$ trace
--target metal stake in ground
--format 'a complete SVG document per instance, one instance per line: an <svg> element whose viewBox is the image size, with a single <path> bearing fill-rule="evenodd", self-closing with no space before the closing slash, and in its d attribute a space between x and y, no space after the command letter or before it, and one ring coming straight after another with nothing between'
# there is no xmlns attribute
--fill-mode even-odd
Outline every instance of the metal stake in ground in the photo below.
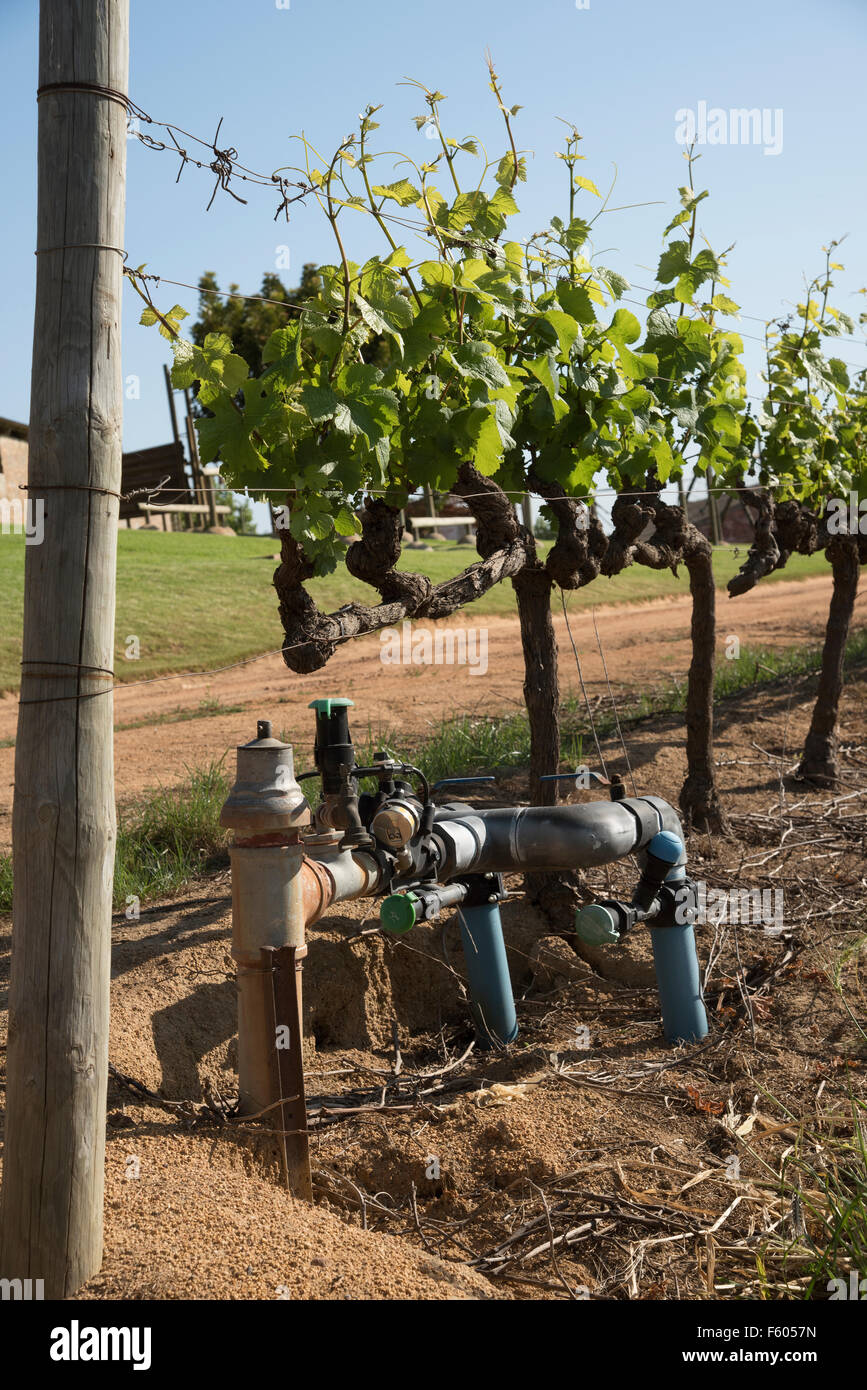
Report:
<svg viewBox="0 0 867 1390"><path fill-rule="evenodd" d="M262 963L271 985L269 993L273 1017L273 1035L275 1042L275 1068L279 1105L275 1113L278 1121L278 1137L287 1185L295 1197L309 1201L313 1200L303 1065L301 998L301 974L307 947L262 948Z"/></svg>

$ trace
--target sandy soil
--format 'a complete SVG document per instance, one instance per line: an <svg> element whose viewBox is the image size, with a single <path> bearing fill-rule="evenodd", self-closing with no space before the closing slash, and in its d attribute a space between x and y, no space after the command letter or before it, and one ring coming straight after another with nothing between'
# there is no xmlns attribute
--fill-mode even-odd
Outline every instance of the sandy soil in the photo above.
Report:
<svg viewBox="0 0 867 1390"><path fill-rule="evenodd" d="M313 931L305 974L306 1061L317 1206L304 1208L278 1186L267 1136L213 1116L204 1101L233 1096L237 1084L234 979L229 949L230 905L227 874L203 880L174 902L152 904L137 922L115 920L110 1061L154 1094L150 1101L115 1079L109 1087L105 1264L85 1292L95 1298L509 1299L758 1297L757 1255L762 1255L767 1297L790 1296L806 1276L803 1249L784 1255L803 1215L810 1235L821 1241L815 1178L788 1170L803 1192L798 1206L776 1176L803 1151L819 1172L834 1165L830 1144L852 1134L850 1092L865 1097L864 923L867 918L863 818L834 824L834 815L857 815L867 788L867 677L852 677L843 701L846 803L781 781L810 718L810 682L797 682L725 704L719 711L718 763L733 819L733 838L691 836L692 873L712 884L784 889L785 933L704 926L697 932L712 1026L707 1043L672 1051L662 1041L647 934L639 929L622 945L581 960L563 938L571 919L545 924L516 890L502 910L522 1033L504 1056L467 1052L471 1039L455 925L417 927L408 941L376 932L375 903L349 905ZM675 800L684 769L679 720L649 720L628 735L639 787ZM635 869L626 864L588 875L580 894L628 893ZM0 989L8 970L9 921L0 919ZM818 1146L802 1135L794 1114L822 1132ZM181 1111L165 1109L160 1100L189 1102Z"/></svg>
<svg viewBox="0 0 867 1390"><path fill-rule="evenodd" d="M157 784L173 785L186 779L188 767L205 765L255 735L256 718L271 717L275 731L296 745L296 767L307 766L312 748L312 720L306 706L319 695L342 694L356 701L353 724L358 738L368 729L385 736L396 727L408 734L424 733L448 714L479 711L501 713L522 708L523 667L519 635L513 618L491 616L475 621L488 629L488 669L484 675L472 675L467 667L382 665L380 637L361 638L339 649L325 671L302 678L288 671L278 656L218 674L176 678L117 690L115 698L117 796L122 802ZM657 686L685 678L690 658L690 599L673 598L635 606L599 606L596 617L612 683L617 692ZM744 644L781 647L822 641L832 583L825 577L760 586L738 601L720 600L718 614L719 647L730 632ZM605 689L591 614L585 611L569 618L589 690L595 693ZM10 848L14 749L0 746L0 850ZM579 693L578 677L563 618L555 616L563 693ZM17 698L0 696L0 744L15 737ZM182 711L198 711L205 700L238 710L167 722ZM867 622L867 590L856 601L856 622Z"/></svg>

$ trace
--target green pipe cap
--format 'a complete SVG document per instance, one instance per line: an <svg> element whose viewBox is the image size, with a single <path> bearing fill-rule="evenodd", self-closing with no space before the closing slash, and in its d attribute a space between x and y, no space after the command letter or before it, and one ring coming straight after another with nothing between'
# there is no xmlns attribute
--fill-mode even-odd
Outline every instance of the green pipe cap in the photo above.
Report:
<svg viewBox="0 0 867 1390"><path fill-rule="evenodd" d="M354 707L354 702L350 699L342 697L315 698L307 707L314 710L318 713L324 713L326 717L330 717L332 709L340 707Z"/></svg>
<svg viewBox="0 0 867 1390"><path fill-rule="evenodd" d="M417 920L417 908L418 898L413 892L392 894L383 900L380 912L380 923L383 929L392 934L403 934L409 931L415 924Z"/></svg>
<svg viewBox="0 0 867 1390"><path fill-rule="evenodd" d="M613 915L608 909L598 904L590 904L576 911L575 930L581 940L590 945L610 945L619 943L619 935Z"/></svg>

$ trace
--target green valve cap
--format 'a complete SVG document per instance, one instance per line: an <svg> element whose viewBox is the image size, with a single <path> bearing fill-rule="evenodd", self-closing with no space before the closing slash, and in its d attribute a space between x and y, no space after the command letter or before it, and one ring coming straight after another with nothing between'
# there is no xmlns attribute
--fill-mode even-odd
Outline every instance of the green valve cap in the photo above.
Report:
<svg viewBox="0 0 867 1390"><path fill-rule="evenodd" d="M417 908L418 898L413 892L392 894L383 901L380 913L380 923L383 929L392 934L403 934L409 931L415 924L417 920Z"/></svg>
<svg viewBox="0 0 867 1390"><path fill-rule="evenodd" d="M310 702L308 708L315 710L319 713L324 713L326 717L330 717L332 709L342 707L354 707L354 702L350 699L342 697L329 697L327 698L319 698Z"/></svg>
<svg viewBox="0 0 867 1390"><path fill-rule="evenodd" d="M598 904L590 904L577 911L575 921L575 929L579 938L587 944L594 945L610 945L619 943L619 935L613 914L606 908Z"/></svg>

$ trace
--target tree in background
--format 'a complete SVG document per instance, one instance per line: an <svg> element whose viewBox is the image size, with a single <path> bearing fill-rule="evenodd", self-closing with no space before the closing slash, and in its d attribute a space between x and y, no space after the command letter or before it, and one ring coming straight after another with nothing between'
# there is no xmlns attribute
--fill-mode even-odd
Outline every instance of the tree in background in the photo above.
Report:
<svg viewBox="0 0 867 1390"><path fill-rule="evenodd" d="M228 294L221 293L215 272L205 271L199 279L199 316L191 329L192 341L202 347L210 334L225 334L249 364L250 375L256 376L262 372L262 353L272 334L287 323L298 306L317 295L321 286L316 264L307 263L303 266L300 285L288 289L276 273L266 272L263 276L258 297L242 296L236 283L230 283ZM238 534L253 533L255 529L252 507L246 497L233 492L221 482L217 485L216 502L232 509L226 521ZM209 414L197 392L194 407L196 414Z"/></svg>
<svg viewBox="0 0 867 1390"><path fill-rule="evenodd" d="M300 285L289 290L276 273L268 272L263 275L258 299L241 296L237 283L230 283L227 295L221 294L215 273L207 270L199 279L199 316L191 330L192 341L201 347L209 334L222 333L230 339L239 355L247 362L252 375L257 376L262 372L262 352L271 335L290 321L293 311L319 293L320 281L316 265L309 263L303 266Z"/></svg>

